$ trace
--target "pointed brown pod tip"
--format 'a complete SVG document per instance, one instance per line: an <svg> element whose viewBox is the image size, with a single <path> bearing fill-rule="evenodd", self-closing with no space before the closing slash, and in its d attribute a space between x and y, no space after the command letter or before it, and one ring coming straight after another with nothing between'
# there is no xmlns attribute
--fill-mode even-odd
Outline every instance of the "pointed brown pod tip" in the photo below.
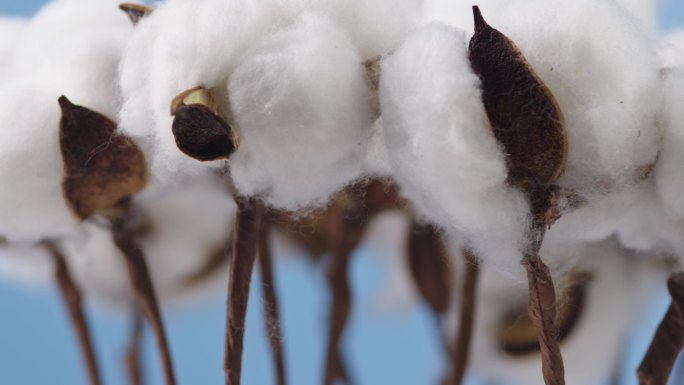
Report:
<svg viewBox="0 0 684 385"><path fill-rule="evenodd" d="M62 181L63 193L68 205L80 220L84 220L95 214L111 209L136 194L146 186L148 179L148 169L143 153L130 139L117 132L115 122L99 113L84 107L73 104L67 97L61 96L58 100L62 113L59 135L65 173Z"/></svg>
<svg viewBox="0 0 684 385"><path fill-rule="evenodd" d="M485 21L479 8L474 5L473 10L475 26L475 32L469 44L469 58L473 70L481 79L482 99L495 137L503 147L507 162L509 183L532 195L544 191L554 183L564 170L567 157L567 138L562 112L553 95L536 73L515 44L505 35L491 26Z"/></svg>
<svg viewBox="0 0 684 385"><path fill-rule="evenodd" d="M209 91L201 87L194 87L183 92L176 96L171 104L171 113L174 117L172 128L176 143L179 149L188 156L201 161L208 161L228 158L239 146L239 138L236 130L220 115L218 105L214 100Z"/></svg>
<svg viewBox="0 0 684 385"><path fill-rule="evenodd" d="M151 14L153 9L150 7L139 4L131 3L123 3L119 5L120 10L126 13L126 14L134 25L136 25L143 18Z"/></svg>
<svg viewBox="0 0 684 385"><path fill-rule="evenodd" d="M478 6L474 5L475 6L472 6L474 21L475 32L477 32L483 29L488 25L484 19L480 10Z"/></svg>

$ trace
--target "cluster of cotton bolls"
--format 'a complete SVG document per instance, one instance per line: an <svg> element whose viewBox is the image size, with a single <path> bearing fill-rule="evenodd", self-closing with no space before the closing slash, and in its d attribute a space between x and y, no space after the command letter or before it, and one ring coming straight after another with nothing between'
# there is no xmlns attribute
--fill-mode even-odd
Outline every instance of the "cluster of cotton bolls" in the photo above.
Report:
<svg viewBox="0 0 684 385"><path fill-rule="evenodd" d="M54 0L30 21L0 19L0 119L6 127L0 131L0 241L0 274L27 276L42 282L48 279L50 260L40 243L57 241L81 286L106 302L121 305L130 302L125 266L108 228L97 221L77 221L62 191L64 167L59 144L60 94L115 121L118 134L131 138L143 152L150 170L149 187L130 199L146 222L140 240L161 298L174 298L210 283L205 267L216 273L215 255L224 256L236 209L232 196L258 197L269 209L286 210L302 216L331 204L340 190L376 177L397 183L411 219L432 224L455 244L451 253L456 264L465 248L480 258L485 272L473 364L498 355L491 343L493 323L501 316L502 294L526 273L520 264L528 245L533 220L529 196L510 183L506 146L496 141L483 101L482 81L470 61L468 43L473 34L471 1L453 0L352 1L330 0L165 0L132 25L113 0ZM611 373L585 370L580 345L614 327L613 343L591 357L601 364L614 358L624 324L609 323L600 317L601 303L613 303L615 312L629 318L636 305L615 294L634 289L615 272L626 262L618 254L630 248L641 254L629 268L651 277L651 260L666 254L684 258L684 158L684 117L679 107L684 97L684 40L679 32L658 42L655 31L655 1L617 0L480 0L478 4L488 22L511 39L555 100L562 114L567 151L562 174L554 183L565 211L549 229L539 252L556 278L577 269L597 272L595 291L568 354L586 378L605 377ZM230 132L231 148L198 162L180 151L186 138L177 135L177 98L201 93L201 112ZM605 243L613 235L621 244ZM568 382L588 383L583 377Z"/></svg>

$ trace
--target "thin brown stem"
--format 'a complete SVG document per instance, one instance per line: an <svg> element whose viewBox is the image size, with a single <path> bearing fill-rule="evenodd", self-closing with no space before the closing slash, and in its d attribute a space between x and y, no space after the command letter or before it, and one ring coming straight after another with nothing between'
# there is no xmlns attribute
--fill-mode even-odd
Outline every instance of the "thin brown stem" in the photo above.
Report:
<svg viewBox="0 0 684 385"><path fill-rule="evenodd" d="M324 379L324 385L332 385L336 380L340 380L347 384L350 382L340 350L340 343L350 312L352 299L348 279L348 269L351 256L362 237L366 222L360 215L356 217L345 217L345 212L340 205L335 204L331 209L331 216L335 219L331 220L330 239L331 258L327 270L327 277L331 292L330 320Z"/></svg>
<svg viewBox="0 0 684 385"><path fill-rule="evenodd" d="M54 244L46 243L55 265L55 276L62 298L64 304L68 311L73 329L78 339L81 352L84 361L86 365L87 374L90 385L98 385L102 384L95 352L86 318L83 310L81 293L78 287L72 278L68 268L67 263L64 257Z"/></svg>
<svg viewBox="0 0 684 385"><path fill-rule="evenodd" d="M122 253L126 262L133 291L136 301L150 325L155 337L160 357L161 364L166 385L174 385L176 383L171 355L167 340L164 326L156 295L147 264L143 253L136 241L133 234L125 230L124 226L115 224L113 234L113 238L116 245Z"/></svg>
<svg viewBox="0 0 684 385"><path fill-rule="evenodd" d="M225 380L227 385L239 385L240 383L245 322L251 277L257 250L257 237L263 212L262 204L254 198L236 198L238 209L236 224L236 232L233 241L233 245L228 293L228 313L225 339L224 362Z"/></svg>
<svg viewBox="0 0 684 385"><path fill-rule="evenodd" d="M658 327L647 352L637 371L638 378L641 385L666 385L673 366L680 352L684 347L684 272L673 273L668 280L668 289L672 298L672 302Z"/></svg>
<svg viewBox="0 0 684 385"><path fill-rule="evenodd" d="M542 359L542 370L546 385L564 385L564 365L557 337L557 331L555 323L556 317L556 297L554 285L548 268L537 255L529 255L522 260L527 271L529 291L528 313L537 333Z"/></svg>
<svg viewBox="0 0 684 385"><path fill-rule="evenodd" d="M463 288L460 312L459 328L456 341L453 348L452 359L453 370L451 380L451 384L458 385L462 383L467 367L473 327L474 323L476 297L477 293L477 283L479 275L480 265L479 259L469 251L464 250L465 264L466 271L464 275Z"/></svg>
<svg viewBox="0 0 684 385"><path fill-rule="evenodd" d="M270 232L270 227L268 221L262 217L261 229L258 238L259 239L258 252L264 302L265 326L271 349L275 367L276 379L276 385L286 385L285 361L282 343L278 301L274 279L272 264L272 255L268 239Z"/></svg>
<svg viewBox="0 0 684 385"><path fill-rule="evenodd" d="M144 321L143 316L137 307L134 307L132 314L132 320L130 330L130 335L124 358L127 376L131 385L144 385L144 375L143 370L144 366L142 362L143 357L141 353Z"/></svg>

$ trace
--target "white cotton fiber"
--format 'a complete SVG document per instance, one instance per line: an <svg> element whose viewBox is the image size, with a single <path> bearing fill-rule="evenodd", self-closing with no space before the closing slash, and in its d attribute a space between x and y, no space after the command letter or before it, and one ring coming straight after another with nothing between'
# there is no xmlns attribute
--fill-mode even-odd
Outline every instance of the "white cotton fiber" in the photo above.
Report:
<svg viewBox="0 0 684 385"><path fill-rule="evenodd" d="M136 200L136 207L150 224L149 233L143 235L139 241L145 256L160 300L176 302L197 297L218 287L224 287L228 262L220 264L200 282L192 281L191 277L200 271L216 252L226 251L235 213L235 205L230 197L224 184L214 178L194 178L187 181L162 195ZM112 241L111 231L88 223L86 227L88 236L63 242L65 254L75 277L89 296L104 304L117 307L130 305L130 281L123 257Z"/></svg>
<svg viewBox="0 0 684 385"><path fill-rule="evenodd" d="M27 19L8 17L0 17L0 77L4 76L4 75L7 70L8 63L10 62L15 50L17 42L27 26Z"/></svg>
<svg viewBox="0 0 684 385"><path fill-rule="evenodd" d="M564 115L567 129L569 154L566 168L558 184L586 195L601 194L630 186L644 170L655 162L660 142L660 135L655 126L656 109L660 98L658 78L659 65L653 42L629 14L610 0L518 0L501 4L491 1L483 1L480 8L487 22L513 40L539 76L554 95Z"/></svg>
<svg viewBox="0 0 684 385"><path fill-rule="evenodd" d="M30 286L40 287L52 285L52 281L54 276L54 269L52 260L46 248L32 243L8 243L4 244L0 244L0 280Z"/></svg>
<svg viewBox="0 0 684 385"><path fill-rule="evenodd" d="M661 39L659 47L659 55L662 68L668 68L684 65L684 29L679 29L669 33Z"/></svg>
<svg viewBox="0 0 684 385"><path fill-rule="evenodd" d="M0 132L0 234L12 241L37 241L43 238L73 235L76 231L76 220L67 207L62 192L63 163L59 145L59 125L61 114L54 88L46 81L19 79L4 84L0 89L0 119L3 123L3 128Z"/></svg>
<svg viewBox="0 0 684 385"><path fill-rule="evenodd" d="M684 66L662 71L662 82L664 90L664 96L658 121L663 131L663 146L654 171L654 177L658 193L662 199L667 210L680 220L684 220L684 166L684 114L684 69Z"/></svg>
<svg viewBox="0 0 684 385"><path fill-rule="evenodd" d="M49 79L57 85L55 99L64 93L74 104L80 104L104 114L111 118L115 118L120 106L121 99L117 82L117 70L122 50L132 29L130 21L118 8L118 2L113 0L60 0L49 4L36 15L27 26L19 41L10 65L11 74L15 76L28 76Z"/></svg>
<svg viewBox="0 0 684 385"><path fill-rule="evenodd" d="M422 0L375 0L371 1L363 0L313 0L311 6L315 11L320 12L331 18L335 23L345 30L354 44L358 49L363 60L367 60L387 53L395 48L406 34L419 23L420 11Z"/></svg>
<svg viewBox="0 0 684 385"><path fill-rule="evenodd" d="M582 312L573 330L560 342L565 368L565 379L568 384L596 384L606 380L614 373L624 347L624 341L634 315L649 301L653 288L661 285L667 273L658 271L645 260L627 260L623 251L611 241L596 245L570 248L556 252L572 254L566 258L573 258L577 253L582 256L576 269L591 273L586 293ZM495 382L503 381L518 385L544 385L541 370L541 359L538 352L520 356L510 356L500 349L496 331L501 329L505 312L515 306L522 313L526 312L528 291L527 283L511 284L484 265L479 285L476 320L468 368L474 376ZM447 325L449 332L456 330L459 308L455 306L453 319ZM563 292L563 278L556 278L557 293Z"/></svg>
<svg viewBox="0 0 684 385"><path fill-rule="evenodd" d="M257 40L268 35L290 21L292 14L299 6L297 1L272 0L263 1L187 0L171 0L158 5L152 14L139 22L126 49L121 67L121 84L124 103L120 116L122 130L133 137L157 143L145 149L155 175L162 179L171 179L180 172L193 173L203 169L208 165L189 158L177 148L171 129L173 118L170 114L170 105L175 96L190 88L201 86L211 90L226 114L230 109L226 96L226 81L246 52L252 48ZM224 162L208 162L214 166L222 166Z"/></svg>
<svg viewBox="0 0 684 385"><path fill-rule="evenodd" d="M295 24L265 39L240 65L231 76L228 84L232 109L237 124L241 146L230 159L232 177L240 194L262 196L269 204L280 208L295 209L325 204L331 194L340 189L361 174L364 147L370 137L371 114L370 94L361 60L355 48L343 32L325 18L312 14L305 14Z"/></svg>
<svg viewBox="0 0 684 385"><path fill-rule="evenodd" d="M506 185L507 172L504 158L488 125L479 90L479 80L469 67L463 33L445 26L436 24L424 27L412 33L394 53L383 60L380 92L385 140L394 176L401 187L402 192L424 216L465 240L488 263L501 270L518 272L527 224L528 206L523 194Z"/></svg>
<svg viewBox="0 0 684 385"><path fill-rule="evenodd" d="M633 15L650 31L656 32L658 29L658 11L661 0L614 0Z"/></svg>

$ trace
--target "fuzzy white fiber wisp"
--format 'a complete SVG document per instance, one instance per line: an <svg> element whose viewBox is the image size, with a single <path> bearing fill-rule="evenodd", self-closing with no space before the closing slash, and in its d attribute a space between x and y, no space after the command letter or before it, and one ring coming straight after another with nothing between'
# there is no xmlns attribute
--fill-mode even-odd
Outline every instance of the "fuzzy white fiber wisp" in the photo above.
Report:
<svg viewBox="0 0 684 385"><path fill-rule="evenodd" d="M586 197L630 187L646 169L654 164L659 150L660 134L655 125L656 112L660 98L660 89L658 79L659 65L654 43L628 12L610 0L579 0L570 2L559 0L530 0L526 1L512 1L502 4L485 0L480 8L488 22L514 41L539 76L554 95L565 117L569 147L567 167L557 184L578 192Z"/></svg>
<svg viewBox="0 0 684 385"><path fill-rule="evenodd" d="M4 76L6 69L16 48L16 45L19 38L24 31L28 22L26 19L10 17L0 17L0 76Z"/></svg>
<svg viewBox="0 0 684 385"><path fill-rule="evenodd" d="M63 163L59 145L59 125L61 114L54 88L46 82L19 79L4 84L0 89L0 118L3 122L4 127L0 132L0 234L12 241L36 241L46 238L72 235L77 232L77 223L67 206L62 193Z"/></svg>
<svg viewBox="0 0 684 385"><path fill-rule="evenodd" d="M361 175L365 143L369 140L372 121L370 107L370 91L366 82L364 67L354 46L344 33L327 19L315 14L305 14L290 27L268 37L242 62L231 76L228 84L232 109L237 124L241 146L230 160L232 177L240 194L261 196L270 205L291 210L323 205L333 193Z"/></svg>
<svg viewBox="0 0 684 385"><path fill-rule="evenodd" d="M654 178L659 196L661 197L667 210L680 220L684 220L684 170L682 166L684 159L684 112L682 108L684 101L684 65L676 68L663 71L662 80L664 91L664 96L659 117L659 123L663 130L663 145L658 162L654 170Z"/></svg>
<svg viewBox="0 0 684 385"><path fill-rule="evenodd" d="M437 223L449 233L455 233L462 238L491 266L514 275L522 273L519 263L528 221L529 208L523 194L506 185L507 172L503 154L499 148L488 126L479 88L479 80L469 67L463 32L435 23L413 32L394 53L383 60L380 92L385 140L393 173L403 193L429 221Z"/></svg>
<svg viewBox="0 0 684 385"><path fill-rule="evenodd" d="M177 175L185 173L193 174L212 166L221 167L226 162L218 161L201 163L188 157L178 150L171 130L173 119L169 112L171 103L175 96L188 89L199 86L210 90L225 113L230 110L226 89L227 79L245 55L259 40L291 21L293 13L300 8L299 1L269 0L256 2L250 1L197 0L198 1L172 0L159 4L153 13L139 22L126 49L120 70L123 105L120 116L122 130L127 134L147 144L143 146L153 172L160 179L172 179Z"/></svg>

